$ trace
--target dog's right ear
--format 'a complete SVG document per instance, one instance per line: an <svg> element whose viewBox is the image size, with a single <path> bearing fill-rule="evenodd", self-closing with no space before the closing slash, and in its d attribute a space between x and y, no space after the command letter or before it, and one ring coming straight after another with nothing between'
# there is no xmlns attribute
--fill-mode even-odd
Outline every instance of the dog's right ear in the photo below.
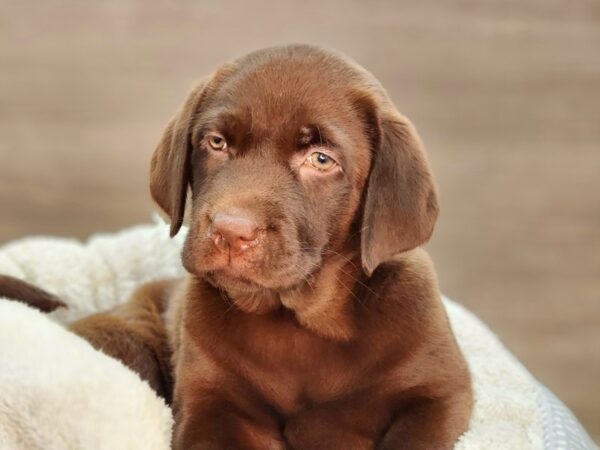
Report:
<svg viewBox="0 0 600 450"><path fill-rule="evenodd" d="M191 165L190 160L192 147L191 142L191 130L193 119L199 108L205 91L206 81L202 80L192 91L179 112L171 120L167 126L159 143L152 157L150 175L150 189L153 199L170 218L170 233L171 237L177 234L183 222L187 194L190 177Z"/></svg>

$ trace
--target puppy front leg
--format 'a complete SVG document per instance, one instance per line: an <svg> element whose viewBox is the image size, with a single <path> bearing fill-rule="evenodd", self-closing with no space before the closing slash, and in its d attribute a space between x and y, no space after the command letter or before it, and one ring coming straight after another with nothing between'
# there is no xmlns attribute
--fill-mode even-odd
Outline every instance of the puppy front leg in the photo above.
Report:
<svg viewBox="0 0 600 450"><path fill-rule="evenodd" d="M420 399L403 410L394 420L377 447L378 450L452 450L456 441L467 428L470 414L471 400L470 394L459 394L451 398L435 399Z"/></svg>
<svg viewBox="0 0 600 450"><path fill-rule="evenodd" d="M285 445L281 437L276 420L259 414L255 416L249 411L245 411L225 400L213 392L207 392L204 396L195 396L194 403L184 402L176 408L175 427L173 443L173 450L223 450L227 449L254 450L285 450Z"/></svg>
<svg viewBox="0 0 600 450"><path fill-rule="evenodd" d="M373 450L375 446L375 424L378 420L378 411L363 407L363 405L353 407L349 404L322 406L303 411L297 415L288 419L285 425L284 434L289 448L295 450L325 450L332 449ZM369 411L374 411L372 415Z"/></svg>

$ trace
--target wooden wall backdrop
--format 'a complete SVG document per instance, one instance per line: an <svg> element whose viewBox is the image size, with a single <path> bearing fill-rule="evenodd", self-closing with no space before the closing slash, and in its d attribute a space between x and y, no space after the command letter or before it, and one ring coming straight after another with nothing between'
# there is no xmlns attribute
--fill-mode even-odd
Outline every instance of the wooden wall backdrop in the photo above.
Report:
<svg viewBox="0 0 600 450"><path fill-rule="evenodd" d="M362 63L382 81L401 110L413 119L426 143L441 191L442 216L430 246L443 290L475 311L540 380L562 397L594 435L600 440L600 3L594 0L418 1L375 1L308 0L294 3L275 1L187 1L109 0L104 2L4 0L0 5L0 242L34 234L82 237L149 220L151 208L147 186L148 160L165 123L178 107L192 83L225 60L255 48L279 43L308 42L338 48Z"/></svg>

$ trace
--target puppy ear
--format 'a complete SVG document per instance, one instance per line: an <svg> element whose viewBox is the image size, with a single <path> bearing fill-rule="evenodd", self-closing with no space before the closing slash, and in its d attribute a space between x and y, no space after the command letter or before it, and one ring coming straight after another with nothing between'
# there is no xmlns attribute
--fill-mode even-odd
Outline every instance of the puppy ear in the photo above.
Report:
<svg viewBox="0 0 600 450"><path fill-rule="evenodd" d="M368 182L364 208L361 238L362 265L367 274L371 275L379 264L389 259L395 254L412 249L426 242L431 235L438 215L438 207L436 190L421 140L409 120L391 108L387 111L383 111L374 125L378 136L375 140L374 157Z"/></svg>
<svg viewBox="0 0 600 450"><path fill-rule="evenodd" d="M182 108L168 124L158 145L152 157L150 175L150 191L154 200L169 217L171 222L170 233L171 237L177 234L183 222L187 192L190 180L191 162L191 130L193 118L199 107L206 83L203 81L192 90Z"/></svg>

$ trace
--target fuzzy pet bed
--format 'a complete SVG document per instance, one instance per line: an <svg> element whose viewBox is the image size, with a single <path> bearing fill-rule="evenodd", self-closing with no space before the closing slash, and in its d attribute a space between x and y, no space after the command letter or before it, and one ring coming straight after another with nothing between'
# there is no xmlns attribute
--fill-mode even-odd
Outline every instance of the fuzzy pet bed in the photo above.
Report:
<svg viewBox="0 0 600 450"><path fill-rule="evenodd" d="M0 299L0 449L46 450L61 449L168 449L173 421L170 410L137 375L118 362L95 350L83 340L64 329L62 325L92 313L112 307L125 299L138 284L150 280L183 274L179 259L184 232L171 241L165 223L133 227L113 235L96 235L84 244L74 240L50 238L28 238L0 247L0 273L22 278L56 294L67 302L69 307L46 315L16 302ZM596 448L570 411L532 376L502 345L493 333L472 314L454 302L444 299L453 328L473 374L475 402L470 428L457 443L456 450L478 450L555 449L584 450Z"/></svg>

